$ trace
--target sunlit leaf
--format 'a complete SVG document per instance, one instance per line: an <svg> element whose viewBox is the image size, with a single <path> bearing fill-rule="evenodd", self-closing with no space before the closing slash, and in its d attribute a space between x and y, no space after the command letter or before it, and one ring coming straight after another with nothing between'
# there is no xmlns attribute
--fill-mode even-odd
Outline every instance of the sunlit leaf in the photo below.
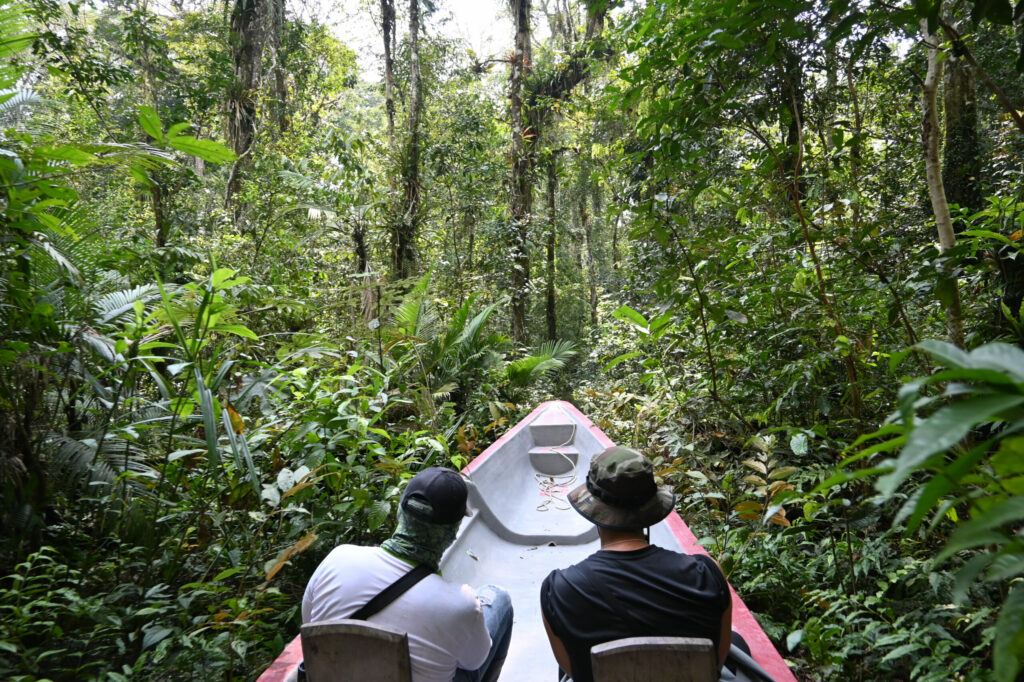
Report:
<svg viewBox="0 0 1024 682"><path fill-rule="evenodd" d="M210 140L200 140L191 136L179 135L168 140L169 145L179 151L187 153L212 163L227 163L235 160L236 156L233 151L221 144Z"/></svg>

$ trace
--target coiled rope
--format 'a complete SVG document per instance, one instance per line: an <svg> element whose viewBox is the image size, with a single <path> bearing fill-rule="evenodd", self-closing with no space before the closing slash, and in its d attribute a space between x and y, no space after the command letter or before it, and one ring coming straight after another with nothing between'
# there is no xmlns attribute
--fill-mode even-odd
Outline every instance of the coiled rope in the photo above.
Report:
<svg viewBox="0 0 1024 682"><path fill-rule="evenodd" d="M567 491L574 485L577 479L576 472L576 464L567 453L559 450L568 446L574 441L577 425L573 422L571 436L562 444L550 447L551 451L563 457L569 465L568 473L558 475L535 473L535 477L537 481L540 494L543 499L541 503L536 507L537 511L545 512L552 508L559 510L567 510L571 508L566 496Z"/></svg>

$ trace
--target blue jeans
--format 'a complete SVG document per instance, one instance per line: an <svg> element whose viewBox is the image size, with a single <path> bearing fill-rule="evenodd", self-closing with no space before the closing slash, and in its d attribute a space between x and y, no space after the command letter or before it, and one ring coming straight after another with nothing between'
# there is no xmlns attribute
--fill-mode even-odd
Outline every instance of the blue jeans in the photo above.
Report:
<svg viewBox="0 0 1024 682"><path fill-rule="evenodd" d="M487 585L477 589L477 596L481 603L486 626L492 641L491 648L483 664L478 669L471 671L458 668L452 682L493 682L497 680L509 648L513 619L513 610L510 597L507 591L494 585Z"/></svg>

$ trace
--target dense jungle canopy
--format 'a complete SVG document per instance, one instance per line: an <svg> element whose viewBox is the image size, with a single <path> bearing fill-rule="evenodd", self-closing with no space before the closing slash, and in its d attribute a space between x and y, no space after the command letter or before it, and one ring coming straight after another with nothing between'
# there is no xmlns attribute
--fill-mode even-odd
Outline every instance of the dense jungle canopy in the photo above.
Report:
<svg viewBox="0 0 1024 682"><path fill-rule="evenodd" d="M462 467L543 399L569 399L617 442L641 448L677 494L679 511L711 552L801 680L1020 680L1024 641L1024 1L996 0L512 0L493 9L512 27L492 54L477 53L445 29L445 2L384 0L345 7L365 24L373 53L357 55L325 18L327 6L283 0L0 1L0 677L14 680L253 679L298 631L300 594L314 566L339 542L378 543L392 525L401 482L427 465Z"/></svg>

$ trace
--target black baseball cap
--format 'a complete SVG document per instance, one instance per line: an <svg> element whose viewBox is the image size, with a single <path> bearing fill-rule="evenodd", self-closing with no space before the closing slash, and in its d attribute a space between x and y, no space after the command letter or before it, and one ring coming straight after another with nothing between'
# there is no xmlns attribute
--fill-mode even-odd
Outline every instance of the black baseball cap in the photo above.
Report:
<svg viewBox="0 0 1024 682"><path fill-rule="evenodd" d="M441 524L450 524L458 522L465 516L471 516L471 512L467 505L468 489L461 475L452 470L440 467L431 467L416 474L407 485L401 501L401 506L403 510L424 521Z"/></svg>

